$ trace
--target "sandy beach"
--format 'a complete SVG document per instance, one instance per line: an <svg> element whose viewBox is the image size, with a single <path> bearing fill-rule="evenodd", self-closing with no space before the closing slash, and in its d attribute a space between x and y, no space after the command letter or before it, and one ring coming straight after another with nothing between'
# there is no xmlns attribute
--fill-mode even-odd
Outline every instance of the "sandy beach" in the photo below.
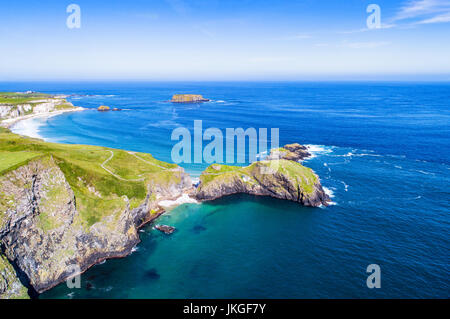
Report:
<svg viewBox="0 0 450 319"><path fill-rule="evenodd" d="M83 111L87 109L80 107L73 108L75 109L62 110L33 114L28 115L15 118L7 119L0 122L1 126L9 129L13 132L22 135L34 138L41 138L38 133L38 129L39 125L32 120L37 119L44 119L49 118L60 115L66 113Z"/></svg>

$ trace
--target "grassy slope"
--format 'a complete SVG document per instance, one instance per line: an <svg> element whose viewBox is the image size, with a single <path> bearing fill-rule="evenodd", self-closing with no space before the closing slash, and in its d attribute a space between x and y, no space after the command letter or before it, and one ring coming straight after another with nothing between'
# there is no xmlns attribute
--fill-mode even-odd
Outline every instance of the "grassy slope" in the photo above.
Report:
<svg viewBox="0 0 450 319"><path fill-rule="evenodd" d="M51 98L51 96L47 94L38 93L26 94L22 93L4 92L0 92L0 104L16 105L21 104L27 104L33 101L41 99L50 98Z"/></svg>
<svg viewBox="0 0 450 319"><path fill-rule="evenodd" d="M248 177L246 183L258 183L253 177L254 176L261 180L267 178L271 178L271 174L261 174L260 169L261 167L270 168L281 173L292 181L295 186L299 185L304 192L308 193L312 193L314 189L314 184L318 182L318 178L315 174L312 169L306 167L297 162L286 160L275 160L273 161L266 161L256 162L246 167L242 167L223 165L214 164L210 166L204 171L200 177L201 185L207 185L211 183L219 183L222 181L232 180L237 176L240 178Z"/></svg>
<svg viewBox="0 0 450 319"><path fill-rule="evenodd" d="M126 208L126 202L122 196L126 196L130 201L131 208L137 207L146 197L148 185L158 181L168 182L177 178L169 169L178 167L174 164L169 164L156 160L149 154L136 153L142 160L125 151L93 146L57 144L44 142L40 140L22 137L12 133L8 129L0 128L0 176L37 158L41 158L45 164L45 159L52 158L63 172L75 194L77 202L77 207L82 217L84 224L88 227L108 215L113 214ZM111 151L115 156L103 166L126 181L121 180L112 175L100 166L111 156ZM47 229L52 226L43 221ZM128 179L141 179L138 181L128 181Z"/></svg>

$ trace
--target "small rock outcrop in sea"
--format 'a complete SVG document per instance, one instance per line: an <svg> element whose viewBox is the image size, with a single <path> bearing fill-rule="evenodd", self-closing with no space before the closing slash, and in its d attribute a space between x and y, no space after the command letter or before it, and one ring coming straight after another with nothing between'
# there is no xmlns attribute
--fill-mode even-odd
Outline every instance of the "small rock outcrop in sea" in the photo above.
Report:
<svg viewBox="0 0 450 319"><path fill-rule="evenodd" d="M301 161L310 156L312 155L308 152L306 147L297 143L292 143L294 144L288 144L280 148L274 149L272 149L269 155L266 159L268 160L283 159L294 161Z"/></svg>
<svg viewBox="0 0 450 319"><path fill-rule="evenodd" d="M109 111L110 111L110 107L108 106L101 105L103 106L99 106L97 110L102 112Z"/></svg>
<svg viewBox="0 0 450 319"><path fill-rule="evenodd" d="M174 94L170 102L175 103L192 103L207 102L211 100L205 98L201 95L195 94Z"/></svg>
<svg viewBox="0 0 450 319"><path fill-rule="evenodd" d="M171 226L165 225L155 225L155 229L156 229L166 234L172 234L176 229L176 228Z"/></svg>

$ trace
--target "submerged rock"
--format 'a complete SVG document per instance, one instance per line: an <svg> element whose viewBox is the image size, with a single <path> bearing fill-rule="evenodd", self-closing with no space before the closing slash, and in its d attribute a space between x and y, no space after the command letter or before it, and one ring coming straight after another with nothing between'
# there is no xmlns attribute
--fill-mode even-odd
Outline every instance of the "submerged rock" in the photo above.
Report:
<svg viewBox="0 0 450 319"><path fill-rule="evenodd" d="M171 226L165 225L156 225L155 228L156 229L166 234L172 234L176 229L176 228Z"/></svg>
<svg viewBox="0 0 450 319"><path fill-rule="evenodd" d="M160 277L160 275L155 268L153 268L145 272L144 276L146 279L155 280L159 279Z"/></svg>

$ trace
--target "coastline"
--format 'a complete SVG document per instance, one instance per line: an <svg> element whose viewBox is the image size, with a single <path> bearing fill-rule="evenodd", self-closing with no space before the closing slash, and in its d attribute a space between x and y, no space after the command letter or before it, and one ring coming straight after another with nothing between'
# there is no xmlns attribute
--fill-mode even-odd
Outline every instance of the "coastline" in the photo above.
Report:
<svg viewBox="0 0 450 319"><path fill-rule="evenodd" d="M11 130L15 125L22 121L27 120L38 118L49 118L60 115L65 113L76 112L87 110L86 108L80 107L76 107L72 109L62 110L32 114L17 117L3 120L0 122L0 126L4 127ZM31 137L33 136L29 136L27 137ZM23 135L26 136L28 135Z"/></svg>

